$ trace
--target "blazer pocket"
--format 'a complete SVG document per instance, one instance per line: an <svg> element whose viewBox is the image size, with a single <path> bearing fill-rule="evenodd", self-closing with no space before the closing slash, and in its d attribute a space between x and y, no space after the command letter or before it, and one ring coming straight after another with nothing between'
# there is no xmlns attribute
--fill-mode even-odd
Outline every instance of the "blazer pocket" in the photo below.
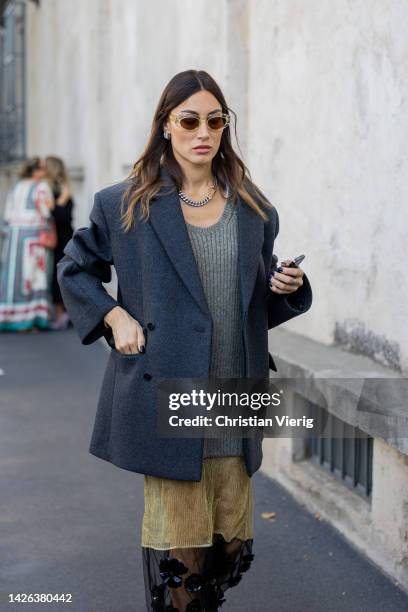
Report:
<svg viewBox="0 0 408 612"><path fill-rule="evenodd" d="M274 360L270 352L268 352L269 358L269 369L271 369L277 372L278 371Z"/></svg>
<svg viewBox="0 0 408 612"><path fill-rule="evenodd" d="M145 354L146 353L130 353L128 354L122 353L115 348L112 348L112 351L120 357L123 358L127 359L132 358L138 358Z"/></svg>

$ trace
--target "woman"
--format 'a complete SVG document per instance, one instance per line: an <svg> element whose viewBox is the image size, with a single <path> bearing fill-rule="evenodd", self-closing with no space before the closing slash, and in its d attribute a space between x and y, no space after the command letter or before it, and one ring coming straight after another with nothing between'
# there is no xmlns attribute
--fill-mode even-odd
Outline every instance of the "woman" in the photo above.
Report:
<svg viewBox="0 0 408 612"><path fill-rule="evenodd" d="M59 285L57 279L57 264L64 255L63 250L73 234L72 220L74 203L70 189L67 172L64 163L60 158L52 156L47 156L45 162L47 173L47 177L50 183L53 193L55 201L55 206L53 210L53 217L55 222L57 237L57 245L54 251L53 265L51 286L52 292L52 297L55 310L55 318L51 325L52 330L61 330L67 328L70 322L69 317L64 306Z"/></svg>
<svg viewBox="0 0 408 612"><path fill-rule="evenodd" d="M47 230L47 223L54 205L54 200L49 185L44 179L46 174L45 165L39 157L34 157L24 162L18 181L7 197L4 218L4 240L2 248L2 262L0 278L0 331L30 332L48 328L51 315L51 301L49 293L49 286L52 262L52 251L41 242L41 233Z"/></svg>
<svg viewBox="0 0 408 612"><path fill-rule="evenodd" d="M97 192L88 227L76 231L64 251L65 256L58 265L58 278L67 309L83 344L89 344L103 336L112 347L101 390L89 452L122 468L144 474L145 505L141 534L147 610L216 610L223 603L225 590L237 584L253 562L253 507L251 477L262 461L262 438L163 438L157 432L158 397L156 380L179 378L265 378L274 364L268 349L268 329L307 311L313 301L309 281L301 269L283 268L268 285L273 263L273 243L279 229L277 212L250 179L247 168L231 148L229 108L220 89L208 72L188 70L174 76L163 91L155 113L149 140L142 156L136 161L131 175L123 182ZM118 300L107 294L101 283L110 282L112 263L118 276Z"/></svg>

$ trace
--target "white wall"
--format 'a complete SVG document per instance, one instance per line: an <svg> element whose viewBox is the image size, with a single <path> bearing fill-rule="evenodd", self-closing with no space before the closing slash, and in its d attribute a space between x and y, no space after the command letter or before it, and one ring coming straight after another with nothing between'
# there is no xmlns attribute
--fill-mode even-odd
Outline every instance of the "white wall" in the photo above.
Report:
<svg viewBox="0 0 408 612"><path fill-rule="evenodd" d="M380 0L308 0L258 0L251 4L249 89L250 111L248 116L249 162L256 178L263 184L280 212L281 232L276 244L279 255L283 257L306 253L304 268L312 280L315 298L312 315L295 319L289 327L324 343L332 343L337 325L339 337L349 342L350 346L393 366L399 363L408 370L408 327L405 320L408 307L408 287L404 254L408 241L407 204L408 194L408 172L406 150L408 131L407 95L408 91L408 38L406 34L408 2L385 3Z"/></svg>

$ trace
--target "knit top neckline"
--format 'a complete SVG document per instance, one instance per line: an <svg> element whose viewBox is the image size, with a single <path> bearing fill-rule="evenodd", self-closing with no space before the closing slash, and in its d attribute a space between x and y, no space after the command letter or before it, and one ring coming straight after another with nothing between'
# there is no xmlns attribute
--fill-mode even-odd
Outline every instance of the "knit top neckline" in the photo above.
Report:
<svg viewBox="0 0 408 612"><path fill-rule="evenodd" d="M232 203L232 199L228 198L221 216L215 223L207 227L201 226L192 225L186 221L186 225L188 226L189 230L200 233L205 232L209 232L214 230L228 222L232 215L234 211L234 207Z"/></svg>

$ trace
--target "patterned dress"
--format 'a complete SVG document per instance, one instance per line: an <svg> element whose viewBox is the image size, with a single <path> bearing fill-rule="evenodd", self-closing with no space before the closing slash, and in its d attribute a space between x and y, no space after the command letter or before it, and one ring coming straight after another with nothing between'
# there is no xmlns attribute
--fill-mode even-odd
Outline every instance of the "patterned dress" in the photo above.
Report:
<svg viewBox="0 0 408 612"><path fill-rule="evenodd" d="M253 502L251 480L246 471L242 448L242 438L205 438L202 477L200 481L184 481L148 476L144 477L144 490L145 508L142 527L142 548L147 610L190 612L201 610L217 610L224 600L225 590L239 583L243 571L249 569L253 556ZM239 378L244 376L245 367L241 336L238 264L238 239L237 210L232 200L228 199L223 213L216 223L206 228L186 224L214 325L210 376Z"/></svg>
<svg viewBox="0 0 408 612"><path fill-rule="evenodd" d="M53 198L52 191L46 181L37 181L33 179L21 179L8 194L2 227L3 239L0 266L0 331L12 331L36 327L47 328L52 314L50 290L53 252L39 244L39 232L46 228L47 219L51 216L49 205Z"/></svg>

